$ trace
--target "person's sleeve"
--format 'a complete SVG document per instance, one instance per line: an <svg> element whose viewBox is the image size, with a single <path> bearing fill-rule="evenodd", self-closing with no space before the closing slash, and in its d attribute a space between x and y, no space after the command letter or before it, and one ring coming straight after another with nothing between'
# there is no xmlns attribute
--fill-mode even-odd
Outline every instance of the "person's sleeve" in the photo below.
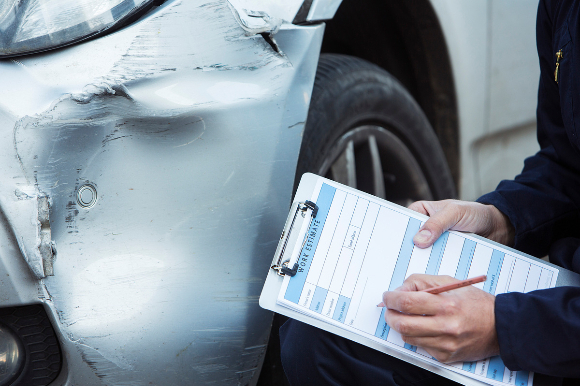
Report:
<svg viewBox="0 0 580 386"><path fill-rule="evenodd" d="M556 288L534 291L526 294L514 293L501 294L496 297L495 306L495 318L501 357L505 365L511 370L524 370L562 377L580 377L580 299L580 287L558 287Z"/></svg>
<svg viewBox="0 0 580 386"><path fill-rule="evenodd" d="M502 181L494 191L479 198L478 202L493 205L508 217L515 229L515 248L539 257L547 255L551 244L559 238L580 236L579 217L580 189L580 142L576 135L575 125L580 126L580 116L574 116L570 102L573 98L577 98L580 93L576 86L580 73L574 70L571 60L572 54L580 44L574 44L569 37L567 21L553 31L551 1L540 1L537 23L537 41L541 72L538 96L537 121L538 141L540 145L540 152L526 160L521 174L511 181ZM559 83L555 82L554 76L555 64L555 47L564 47L564 58L561 62Z"/></svg>

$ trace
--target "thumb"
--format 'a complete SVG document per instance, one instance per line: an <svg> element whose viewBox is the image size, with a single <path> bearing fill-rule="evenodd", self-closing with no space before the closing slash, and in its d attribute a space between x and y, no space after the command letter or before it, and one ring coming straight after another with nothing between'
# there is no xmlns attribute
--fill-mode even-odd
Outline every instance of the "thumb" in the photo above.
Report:
<svg viewBox="0 0 580 386"><path fill-rule="evenodd" d="M415 245L420 248L426 248L432 245L443 233L456 225L460 219L461 215L453 206L448 206L441 210L436 210L430 211L431 216L420 229L413 239Z"/></svg>

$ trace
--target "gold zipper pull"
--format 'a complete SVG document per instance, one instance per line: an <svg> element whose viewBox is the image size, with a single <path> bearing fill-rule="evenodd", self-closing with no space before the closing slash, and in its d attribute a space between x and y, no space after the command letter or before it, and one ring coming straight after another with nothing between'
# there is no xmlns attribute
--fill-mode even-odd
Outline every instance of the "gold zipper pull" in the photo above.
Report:
<svg viewBox="0 0 580 386"><path fill-rule="evenodd" d="M555 82L558 83L559 67L560 61L563 57L563 51L560 49L556 54L556 67L554 72Z"/></svg>

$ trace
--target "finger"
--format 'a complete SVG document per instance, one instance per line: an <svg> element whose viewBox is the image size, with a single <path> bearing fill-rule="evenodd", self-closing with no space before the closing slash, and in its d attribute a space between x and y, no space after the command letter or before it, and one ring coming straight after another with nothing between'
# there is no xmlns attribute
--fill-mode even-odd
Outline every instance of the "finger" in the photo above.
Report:
<svg viewBox="0 0 580 386"><path fill-rule="evenodd" d="M420 291L431 288L447 284L453 283L459 281L459 280L449 276L445 275L412 274L405 280L402 286L398 287L395 291Z"/></svg>
<svg viewBox="0 0 580 386"><path fill-rule="evenodd" d="M445 298L424 292L387 291L383 296L383 302L388 309L408 314L421 315L435 315L442 312L441 311L444 306Z"/></svg>
<svg viewBox="0 0 580 386"><path fill-rule="evenodd" d="M414 315L408 315L393 310L387 309L385 313L385 320L390 327L404 336L416 338L417 337L441 337L444 333L444 325L442 325L442 318L432 316Z"/></svg>
<svg viewBox="0 0 580 386"><path fill-rule="evenodd" d="M424 215L429 215L428 211L427 210L424 205L427 202L425 201L418 201L411 203L408 207L408 209L415 211Z"/></svg>

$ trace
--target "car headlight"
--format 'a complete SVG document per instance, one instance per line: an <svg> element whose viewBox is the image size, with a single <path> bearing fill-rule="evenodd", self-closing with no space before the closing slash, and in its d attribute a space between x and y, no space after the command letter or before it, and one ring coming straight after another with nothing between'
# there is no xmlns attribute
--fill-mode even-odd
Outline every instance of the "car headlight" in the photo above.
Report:
<svg viewBox="0 0 580 386"><path fill-rule="evenodd" d="M66 45L97 35L126 20L155 1L153 0L0 0L0 57L14 56L48 50Z"/></svg>

